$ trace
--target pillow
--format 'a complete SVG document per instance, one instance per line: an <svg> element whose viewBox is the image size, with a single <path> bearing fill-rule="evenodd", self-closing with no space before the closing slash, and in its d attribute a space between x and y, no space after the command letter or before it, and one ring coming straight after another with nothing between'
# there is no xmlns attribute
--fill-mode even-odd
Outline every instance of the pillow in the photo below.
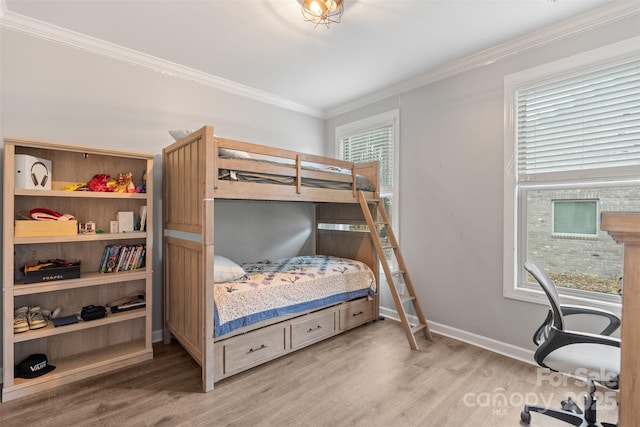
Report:
<svg viewBox="0 0 640 427"><path fill-rule="evenodd" d="M223 256L215 255L214 258L214 282L217 283L233 281L238 279L242 277L246 274L242 267L231 260Z"/></svg>
<svg viewBox="0 0 640 427"><path fill-rule="evenodd" d="M243 151L224 148L219 148L219 156L225 158L247 159L249 159L250 155L246 152Z"/></svg>
<svg viewBox="0 0 640 427"><path fill-rule="evenodd" d="M192 133L193 131L194 130L186 129L173 129L168 131L171 136L177 141L182 138Z"/></svg>

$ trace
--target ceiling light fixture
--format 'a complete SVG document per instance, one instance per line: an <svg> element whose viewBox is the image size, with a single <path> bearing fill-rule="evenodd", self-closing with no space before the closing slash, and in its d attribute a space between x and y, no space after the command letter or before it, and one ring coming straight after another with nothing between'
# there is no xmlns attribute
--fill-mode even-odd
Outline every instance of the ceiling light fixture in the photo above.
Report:
<svg viewBox="0 0 640 427"><path fill-rule="evenodd" d="M328 29L331 23L339 23L343 14L344 9L343 4L343 0L302 0L302 14L305 21L313 23L316 28L319 24L324 24Z"/></svg>

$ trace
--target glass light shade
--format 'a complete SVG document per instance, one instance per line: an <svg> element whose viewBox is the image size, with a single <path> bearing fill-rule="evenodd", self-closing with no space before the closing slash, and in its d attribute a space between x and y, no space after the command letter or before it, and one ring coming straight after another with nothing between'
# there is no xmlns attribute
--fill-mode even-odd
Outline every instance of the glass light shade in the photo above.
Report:
<svg viewBox="0 0 640 427"><path fill-rule="evenodd" d="M313 23L316 28L319 24L323 24L328 28L331 23L339 23L343 13L343 0L303 0L302 5L302 14L305 21Z"/></svg>

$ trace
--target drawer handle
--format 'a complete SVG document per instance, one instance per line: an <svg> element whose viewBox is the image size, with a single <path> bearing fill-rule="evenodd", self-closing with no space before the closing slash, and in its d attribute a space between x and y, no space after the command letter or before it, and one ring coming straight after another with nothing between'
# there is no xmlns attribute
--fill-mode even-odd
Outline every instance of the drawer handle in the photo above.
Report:
<svg viewBox="0 0 640 427"><path fill-rule="evenodd" d="M361 311L360 312L352 314L352 317L354 317L358 316L362 314L365 314L363 313L365 312Z"/></svg>
<svg viewBox="0 0 640 427"><path fill-rule="evenodd" d="M263 349L267 348L267 345L263 344L259 347L255 348L250 348L248 352L248 353L252 353Z"/></svg>
<svg viewBox="0 0 640 427"><path fill-rule="evenodd" d="M318 325L314 328L308 328L310 329L306 332L309 333L310 333L317 330L321 329L323 327L320 325Z"/></svg>

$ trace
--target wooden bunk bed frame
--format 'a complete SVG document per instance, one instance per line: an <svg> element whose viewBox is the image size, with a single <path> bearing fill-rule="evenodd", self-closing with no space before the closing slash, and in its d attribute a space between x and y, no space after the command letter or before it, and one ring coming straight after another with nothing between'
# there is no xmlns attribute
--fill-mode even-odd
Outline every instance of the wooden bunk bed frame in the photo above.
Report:
<svg viewBox="0 0 640 427"><path fill-rule="evenodd" d="M305 154L214 136L213 127L206 126L163 149L163 204L164 226L163 249L164 299L164 340L168 343L173 336L202 367L202 388L206 392L213 390L215 382L378 318L379 314L379 299L366 297L294 315L282 316L245 327L219 337L214 337L214 199L227 199L306 202L316 203L316 253L354 259L366 263L378 278L378 255L367 232L318 229L319 223L350 224L365 224L356 188L356 175L365 176L377 189L363 193L373 214L378 200L378 162L357 164L321 156ZM220 170L247 170L293 178L291 185L222 180L218 178ZM257 157L285 161L286 165L219 157L219 149L238 150ZM309 187L303 184L309 178L346 183L348 189L333 189ZM308 163L350 170L351 174L338 174L305 168Z"/></svg>

